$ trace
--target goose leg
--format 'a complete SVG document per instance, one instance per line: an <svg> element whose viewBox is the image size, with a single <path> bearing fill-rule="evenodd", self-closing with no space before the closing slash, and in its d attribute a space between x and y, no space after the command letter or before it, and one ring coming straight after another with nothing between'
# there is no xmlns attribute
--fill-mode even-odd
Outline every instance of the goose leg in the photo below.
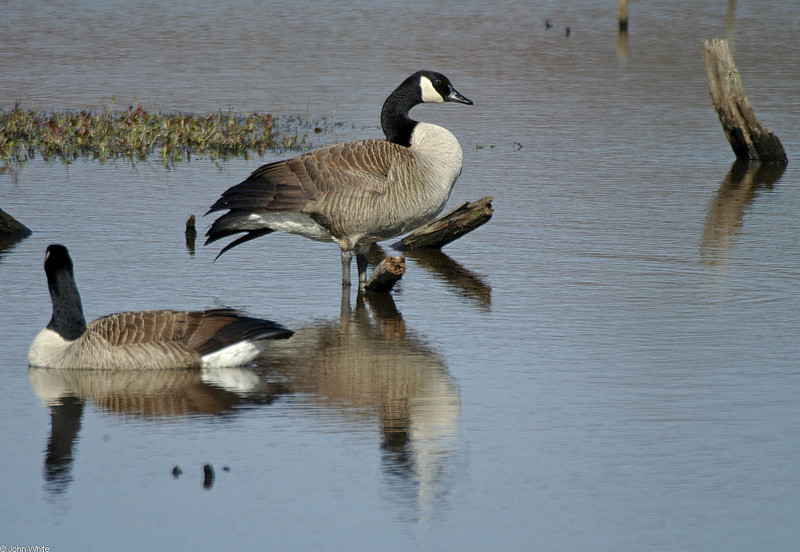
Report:
<svg viewBox="0 0 800 552"><path fill-rule="evenodd" d="M342 271L342 286L347 287L351 285L350 276L350 269L352 258L352 254L351 250L342 249L341 253Z"/></svg>
<svg viewBox="0 0 800 552"><path fill-rule="evenodd" d="M368 261L366 255L363 253L358 253L356 256L357 265L359 281L359 288L363 290L365 288L367 281L367 271Z"/></svg>

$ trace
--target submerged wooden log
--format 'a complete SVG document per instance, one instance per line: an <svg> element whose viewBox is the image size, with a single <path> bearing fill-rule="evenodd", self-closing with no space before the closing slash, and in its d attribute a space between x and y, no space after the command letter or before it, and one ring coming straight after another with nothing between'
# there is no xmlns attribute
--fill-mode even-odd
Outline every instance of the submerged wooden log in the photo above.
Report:
<svg viewBox="0 0 800 552"><path fill-rule="evenodd" d="M384 293L389 292L402 277L406 270L406 262L404 257L400 256L391 256L383 259L372 272L371 276L365 287L365 291L376 293Z"/></svg>
<svg viewBox="0 0 800 552"><path fill-rule="evenodd" d="M0 235L28 236L33 232L23 224L15 219L15 218L1 209L0 210Z"/></svg>
<svg viewBox="0 0 800 552"><path fill-rule="evenodd" d="M493 197L488 196L473 202L466 202L451 212L432 221L414 231L393 246L396 250L404 251L418 249L439 249L458 238L475 229L489 221L494 213L491 204Z"/></svg>
<svg viewBox="0 0 800 552"><path fill-rule="evenodd" d="M770 163L787 163L786 153L779 139L769 130L761 126L744 92L740 75L734 64L727 39L714 39L703 41L703 57L710 96L727 138L737 158L741 160L760 161Z"/></svg>

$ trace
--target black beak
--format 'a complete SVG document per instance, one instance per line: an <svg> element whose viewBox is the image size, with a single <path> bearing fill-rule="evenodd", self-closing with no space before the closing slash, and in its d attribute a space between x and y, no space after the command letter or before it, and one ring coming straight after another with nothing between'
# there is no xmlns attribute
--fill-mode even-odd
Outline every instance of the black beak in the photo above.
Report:
<svg viewBox="0 0 800 552"><path fill-rule="evenodd" d="M444 98L444 101L449 102L455 102L464 104L469 105L473 105L473 101L467 98L461 94L453 88L450 94Z"/></svg>

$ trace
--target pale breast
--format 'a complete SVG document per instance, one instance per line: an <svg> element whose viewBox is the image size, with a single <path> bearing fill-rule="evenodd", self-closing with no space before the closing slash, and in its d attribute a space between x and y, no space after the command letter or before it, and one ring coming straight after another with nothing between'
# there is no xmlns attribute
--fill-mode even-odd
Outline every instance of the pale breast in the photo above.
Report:
<svg viewBox="0 0 800 552"><path fill-rule="evenodd" d="M410 147L406 148L383 140L373 140L354 143L341 151L335 147L322 150L327 156L337 152L336 162L330 167L315 157L320 178L324 171L325 179L315 184L319 192L303 213L291 212L257 212L250 215L252 222L285 232L300 234L316 240L326 240L333 237L345 245L363 244L393 238L408 232L431 220L440 213L449 198L454 183L461 171L462 150L454 135L444 128L425 123L418 123L412 135Z"/></svg>
<svg viewBox="0 0 800 552"><path fill-rule="evenodd" d="M456 179L461 174L463 154L460 145L454 135L444 128L426 123L419 123L413 133L409 150L411 154L404 163L397 163L391 168L386 195L379 199L382 204L378 211L382 219L367 236L379 239L388 239L402 235L430 221L441 212L449 198Z"/></svg>
<svg viewBox="0 0 800 552"><path fill-rule="evenodd" d="M62 338L60 335L50 329L44 328L37 335L32 343L28 353L28 362L30 366L41 367L53 367L68 349L71 343Z"/></svg>

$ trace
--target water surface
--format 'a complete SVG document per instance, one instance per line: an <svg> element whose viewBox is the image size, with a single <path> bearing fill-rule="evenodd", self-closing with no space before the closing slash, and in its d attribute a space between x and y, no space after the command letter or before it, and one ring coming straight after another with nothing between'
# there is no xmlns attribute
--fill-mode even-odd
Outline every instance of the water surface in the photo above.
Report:
<svg viewBox="0 0 800 552"><path fill-rule="evenodd" d="M239 544L264 549L793 550L800 539L799 345L800 179L797 169L800 8L780 2L714 2L688 7L658 0L632 3L628 36L618 36L614 2L453 2L269 3L84 2L3 5L0 20L0 107L95 108L139 102L160 111L257 111L335 119L334 132L309 137L313 144L380 135L377 116L384 97L407 75L423 66L443 71L475 106L420 106L413 115L451 128L464 147L464 169L447 208L487 195L495 197L493 221L434 256L415 256L391 301L365 301L340 293L338 248L281 234L251 242L213 262L217 247L188 249L182 230L188 214L201 215L223 190L285 152L218 163L202 158L167 169L154 163L32 162L0 175L1 206L34 230L33 237L0 246L3 419L1 545L46 545L55 549L217 549ZM299 332L251 367L215 373L97 374L27 370L26 348L51 315L42 263L47 244L66 243L73 255L87 318L125 309L234 307L280 321ZM762 122L782 139L791 163L783 169L734 163L706 91L700 40L728 36L751 103ZM213 482L204 477L203 465L213 466Z"/></svg>

